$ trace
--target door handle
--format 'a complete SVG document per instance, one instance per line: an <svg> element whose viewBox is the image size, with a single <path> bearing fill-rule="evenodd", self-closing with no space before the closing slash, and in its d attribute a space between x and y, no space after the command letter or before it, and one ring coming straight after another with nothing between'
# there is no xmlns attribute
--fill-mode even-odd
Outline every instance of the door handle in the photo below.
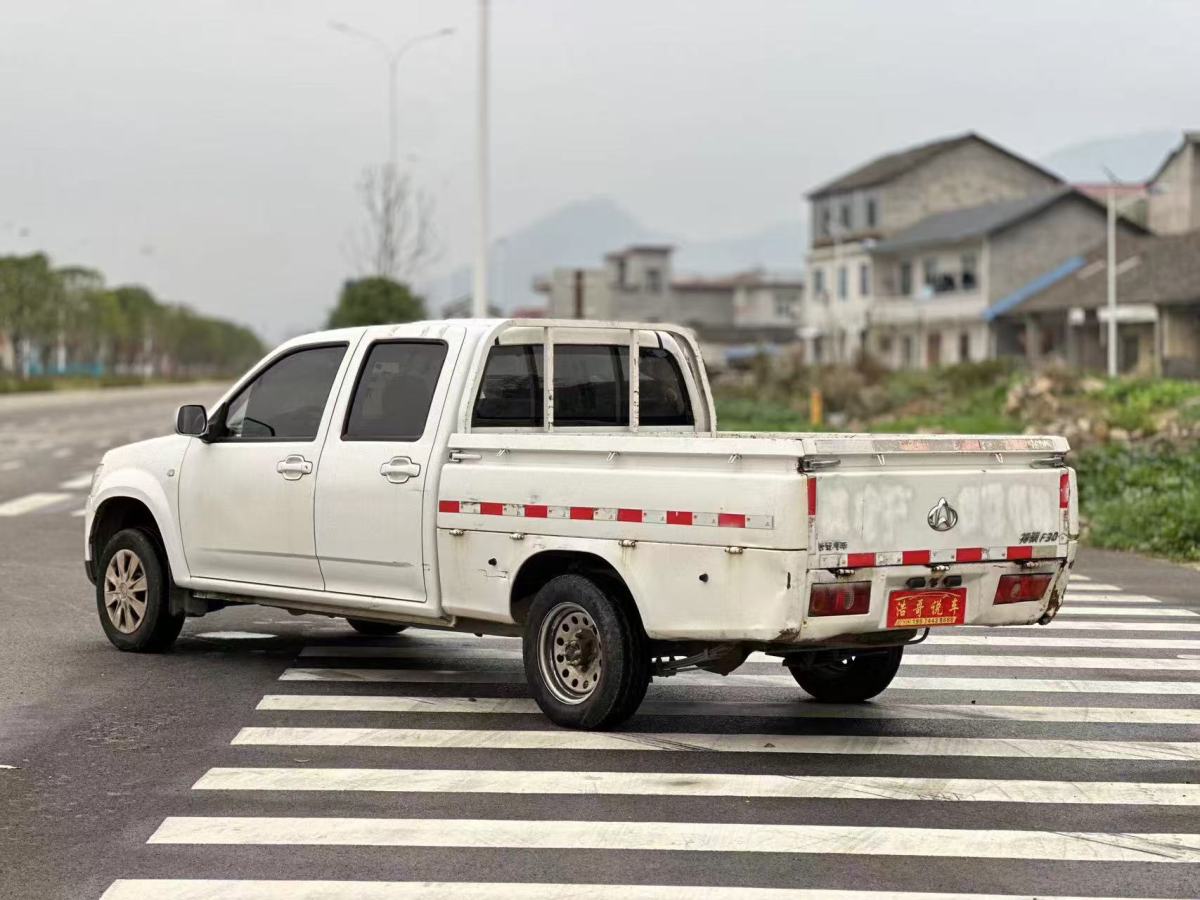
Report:
<svg viewBox="0 0 1200 900"><path fill-rule="evenodd" d="M396 456L382 464L379 473L391 483L397 484L406 482L409 478L418 476L421 471L421 466L405 456Z"/></svg>
<svg viewBox="0 0 1200 900"><path fill-rule="evenodd" d="M313 471L313 463L299 454L291 454L277 462L276 469L286 480L297 480Z"/></svg>
<svg viewBox="0 0 1200 900"><path fill-rule="evenodd" d="M451 450L449 454L449 462L459 463L470 460L482 460L482 455L480 454L467 452L459 450Z"/></svg>

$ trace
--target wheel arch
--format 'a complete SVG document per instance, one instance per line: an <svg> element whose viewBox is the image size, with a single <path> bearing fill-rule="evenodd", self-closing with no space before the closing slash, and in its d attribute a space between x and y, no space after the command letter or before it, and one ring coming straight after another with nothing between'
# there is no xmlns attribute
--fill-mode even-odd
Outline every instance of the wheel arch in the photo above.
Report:
<svg viewBox="0 0 1200 900"><path fill-rule="evenodd" d="M595 552L569 549L545 549L531 555L524 560L513 579L510 594L510 614L514 622L523 625L534 597L541 587L555 577L565 574L576 574L592 578L620 603L639 628L644 630L637 600L629 582L613 561Z"/></svg>
<svg viewBox="0 0 1200 900"><path fill-rule="evenodd" d="M93 568L97 565L100 554L111 537L125 528L138 527L152 532L173 580L187 571L176 535L167 526L171 520L169 510L156 508L161 505L165 507L165 498L159 503L155 503L153 498L140 491L130 490L114 490L104 493L94 502L87 539L88 558Z"/></svg>

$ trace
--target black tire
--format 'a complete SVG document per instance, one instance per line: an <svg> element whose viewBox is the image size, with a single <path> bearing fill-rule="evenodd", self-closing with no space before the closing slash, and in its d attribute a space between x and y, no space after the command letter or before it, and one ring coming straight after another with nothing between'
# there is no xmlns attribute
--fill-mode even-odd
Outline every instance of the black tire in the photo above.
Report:
<svg viewBox="0 0 1200 900"><path fill-rule="evenodd" d="M165 557L155 536L141 529L129 528L118 532L108 542L98 558L96 587L97 609L103 630L111 643L120 650L134 652L152 652L168 649L179 635L186 617L184 613L172 614L169 601L170 577ZM122 594L119 571L123 567L130 590ZM110 566L119 554L118 568L110 573ZM143 589L134 589L141 577L146 581ZM106 602L106 587L113 591Z"/></svg>
<svg viewBox="0 0 1200 900"><path fill-rule="evenodd" d="M370 636L389 636L397 634L405 630L409 626L375 621L352 618L346 618L347 623L358 633Z"/></svg>
<svg viewBox="0 0 1200 900"><path fill-rule="evenodd" d="M640 624L625 611L619 598L591 578L578 575L559 575L548 582L536 593L525 624L523 654L526 679L536 702L549 719L560 726L598 731L616 726L634 714L643 699L650 679L649 648ZM568 669L559 669L564 656L546 651L546 672L542 665L544 645L552 647L556 644L572 656ZM572 688L573 677L555 674L569 672L584 679Z"/></svg>
<svg viewBox="0 0 1200 900"><path fill-rule="evenodd" d="M861 654L848 653L841 657L842 661L803 667L797 666L790 668L792 676L805 691L818 701L836 703L851 703L864 701L876 696L889 686L895 676L902 659L903 647L893 647Z"/></svg>

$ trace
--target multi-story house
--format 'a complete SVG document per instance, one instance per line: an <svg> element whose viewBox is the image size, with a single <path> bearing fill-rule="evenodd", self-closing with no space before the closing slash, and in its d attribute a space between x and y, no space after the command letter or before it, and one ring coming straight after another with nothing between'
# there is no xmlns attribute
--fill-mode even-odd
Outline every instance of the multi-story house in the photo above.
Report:
<svg viewBox="0 0 1200 900"><path fill-rule="evenodd" d="M796 341L798 316L803 304L805 286L799 276L772 274L758 270L717 277L679 277L673 271L671 246L639 245L605 255L603 267L586 269L559 268L536 281L534 287L548 298L548 314L553 317L648 321L672 321L694 328L706 345L724 347L753 344L780 344Z"/></svg>
<svg viewBox="0 0 1200 900"><path fill-rule="evenodd" d="M870 251L878 285L869 313L868 351L892 368L919 368L994 358L997 349L986 311L1037 278L1106 239L1107 220L1104 205L1069 187L1026 196L934 214L874 245ZM1122 220L1120 227L1123 236L1145 234L1141 227Z"/></svg>
<svg viewBox="0 0 1200 900"><path fill-rule="evenodd" d="M1047 193L1063 186L1054 174L976 134L967 133L889 154L859 167L811 191L811 245L807 258L808 291L800 322L807 358L815 362L853 361L864 351L878 284L874 246L940 213Z"/></svg>

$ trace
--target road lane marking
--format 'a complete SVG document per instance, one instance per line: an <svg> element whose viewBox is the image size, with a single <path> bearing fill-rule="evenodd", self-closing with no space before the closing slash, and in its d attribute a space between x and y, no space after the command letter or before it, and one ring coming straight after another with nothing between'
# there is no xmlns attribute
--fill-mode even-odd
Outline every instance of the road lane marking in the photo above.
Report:
<svg viewBox="0 0 1200 900"><path fill-rule="evenodd" d="M1161 631L1174 633L1183 632L1200 632L1200 623L1188 622L1161 622L1157 623L1118 621L1064 621L1059 617L1046 626L1001 626L1007 634L1011 634L1013 630L1034 628L1038 634L1044 634L1059 630L1137 631ZM961 626L971 632L985 631L996 634L997 627L987 626Z"/></svg>
<svg viewBox="0 0 1200 900"><path fill-rule="evenodd" d="M703 897L707 900L1030 900L1029 895L1007 895L968 893L931 893L821 889L627 884L530 883L516 882L431 882L159 879L119 879L112 884L100 900L678 900L689 897ZM1136 900L1140 898L1062 897L1039 893L1037 900Z"/></svg>
<svg viewBox="0 0 1200 900"><path fill-rule="evenodd" d="M864 719L980 720L1114 724L1200 725L1200 709L1165 709L1130 707L1069 707L927 704L906 704L878 701L867 704L825 704L812 701L746 703L741 701L646 701L639 708L639 716L707 716ZM409 697L389 695L278 694L264 696L255 709L262 711L422 713L443 714L538 714L542 712L532 699L515 698Z"/></svg>
<svg viewBox="0 0 1200 900"><path fill-rule="evenodd" d="M1176 741L1110 741L832 735L656 733L607 733L558 730L422 729L313 727L243 727L230 743L241 746L311 746L512 750L517 749L593 751L680 751L890 756L1026 758L1200 761L1200 742Z"/></svg>
<svg viewBox="0 0 1200 900"><path fill-rule="evenodd" d="M1064 603L1070 605L1098 603L1111 604L1115 606L1123 605L1130 606L1151 606L1163 604L1165 601L1155 597L1147 595L1122 592L1086 593L1076 593L1072 590L1067 593Z"/></svg>
<svg viewBox="0 0 1200 900"><path fill-rule="evenodd" d="M1059 611L1058 616L1082 616L1086 615L1103 616L1135 617L1139 616L1154 617L1191 617L1197 614L1197 610L1165 607L1136 607L1126 608L1115 606L1082 606L1066 604ZM1164 625L1169 629L1172 625Z"/></svg>
<svg viewBox="0 0 1200 900"><path fill-rule="evenodd" d="M1153 671L1200 671L1200 641L1185 642L1183 648L1198 651L1194 658L1035 656L1022 654L972 655L926 652L910 654L903 659L903 666L952 666L1018 668L1074 668ZM423 647L362 647L349 645L323 648L304 647L300 657L319 658L390 659L449 662L456 660L486 660L519 662L520 649L488 648L448 649ZM746 662L782 666L781 658L761 653L751 653ZM1095 647L1094 642L1078 642L1082 646ZM743 674L764 674L746 670Z"/></svg>
<svg viewBox="0 0 1200 900"><path fill-rule="evenodd" d="M1122 588L1114 585L1090 582L1084 583L1078 583L1073 578L1069 583L1068 590L1068 594L1082 592L1117 592L1121 592Z"/></svg>
<svg viewBox="0 0 1200 900"><path fill-rule="evenodd" d="M14 517L38 510L61 502L71 498L71 494L57 493L34 493L0 504L0 517Z"/></svg>
<svg viewBox="0 0 1200 900"><path fill-rule="evenodd" d="M67 490L78 490L91 487L92 473L82 473L76 477L60 483L60 488Z"/></svg>
<svg viewBox="0 0 1200 900"><path fill-rule="evenodd" d="M56 449L51 453L51 457L55 459L63 459L71 455L73 451L68 447L62 447L57 449Z"/></svg>
<svg viewBox="0 0 1200 900"><path fill-rule="evenodd" d="M21 460L8 460L0 464L0 471L13 471L23 466L25 463Z"/></svg>
<svg viewBox="0 0 1200 900"><path fill-rule="evenodd" d="M219 767L210 769L193 786L193 790L259 791L357 791L362 792L678 796L920 801L1191 806L1200 806L1200 784L1087 782L900 777L811 776L673 773L347 768Z"/></svg>
<svg viewBox="0 0 1200 900"><path fill-rule="evenodd" d="M1167 833L1109 833L810 825L479 819L412 819L325 817L171 817L165 819L147 841L152 844L354 846L630 850L835 854L1008 859L1166 863L1200 863L1200 835Z"/></svg>

